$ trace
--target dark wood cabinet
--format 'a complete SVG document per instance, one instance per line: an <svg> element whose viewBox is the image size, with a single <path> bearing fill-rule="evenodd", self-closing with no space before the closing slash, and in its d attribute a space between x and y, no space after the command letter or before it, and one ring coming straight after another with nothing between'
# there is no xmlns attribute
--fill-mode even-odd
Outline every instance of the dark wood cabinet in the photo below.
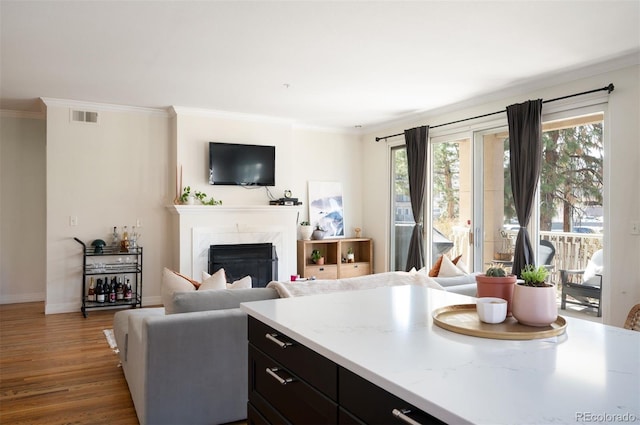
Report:
<svg viewBox="0 0 640 425"><path fill-rule="evenodd" d="M247 415L249 424L409 424L428 424L441 422L381 388L254 318L249 316L249 398Z"/></svg>

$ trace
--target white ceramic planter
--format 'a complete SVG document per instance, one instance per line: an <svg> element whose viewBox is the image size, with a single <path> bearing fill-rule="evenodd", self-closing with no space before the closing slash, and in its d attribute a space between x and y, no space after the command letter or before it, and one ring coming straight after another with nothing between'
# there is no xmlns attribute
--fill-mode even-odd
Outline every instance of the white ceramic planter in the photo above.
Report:
<svg viewBox="0 0 640 425"><path fill-rule="evenodd" d="M302 240L310 240L313 232L313 227L309 225L310 226L302 226L301 224L300 229L300 236Z"/></svg>
<svg viewBox="0 0 640 425"><path fill-rule="evenodd" d="M516 284L514 290L512 304L512 314L519 322L526 325L540 327L547 326L554 322L557 318L556 291L555 286L541 287L533 287Z"/></svg>

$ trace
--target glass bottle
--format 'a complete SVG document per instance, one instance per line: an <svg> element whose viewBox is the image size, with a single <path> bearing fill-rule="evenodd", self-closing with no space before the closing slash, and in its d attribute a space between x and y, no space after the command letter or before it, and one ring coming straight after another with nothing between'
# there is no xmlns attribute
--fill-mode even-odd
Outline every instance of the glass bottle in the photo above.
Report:
<svg viewBox="0 0 640 425"><path fill-rule="evenodd" d="M127 226L124 226L123 229L122 235L122 239L120 245L121 249L119 250L122 252L128 252L129 248L129 243L128 230Z"/></svg>
<svg viewBox="0 0 640 425"><path fill-rule="evenodd" d="M117 282L116 277L113 277L111 283L109 293L109 302L111 303L115 303L116 301L116 290Z"/></svg>
<svg viewBox="0 0 640 425"><path fill-rule="evenodd" d="M105 289L101 278L97 278L96 297L96 301L99 303L104 303L105 301L105 294L104 289Z"/></svg>
<svg viewBox="0 0 640 425"><path fill-rule="evenodd" d="M119 235L117 231L117 227L115 226L113 227L112 238L112 245L116 250L120 243L120 239Z"/></svg>
<svg viewBox="0 0 640 425"><path fill-rule="evenodd" d="M131 300L132 298L132 287L129 278L126 278L125 291L125 295L124 293L125 300Z"/></svg>
<svg viewBox="0 0 640 425"><path fill-rule="evenodd" d="M118 280L116 288L116 300L119 301L124 300L124 288L121 277L119 277Z"/></svg>
<svg viewBox="0 0 640 425"><path fill-rule="evenodd" d="M87 299L89 302L93 302L96 301L96 296L95 292L94 279L92 276L90 279L90 284L89 286Z"/></svg>

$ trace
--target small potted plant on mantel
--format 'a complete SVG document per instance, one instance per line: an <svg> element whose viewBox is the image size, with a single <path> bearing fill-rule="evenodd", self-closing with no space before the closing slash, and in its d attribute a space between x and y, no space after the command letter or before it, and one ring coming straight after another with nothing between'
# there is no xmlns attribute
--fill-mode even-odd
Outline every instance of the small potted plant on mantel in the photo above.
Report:
<svg viewBox="0 0 640 425"><path fill-rule="evenodd" d="M300 223L300 235L302 240L310 240L313 232L313 228L310 223L309 221L303 221L301 222Z"/></svg>
<svg viewBox="0 0 640 425"><path fill-rule="evenodd" d="M501 298L507 301L507 316L511 316L513 303L512 302L515 284L518 277L512 274L507 274L506 271L502 265L496 265L488 268L484 274L478 274L476 277L478 297L492 297Z"/></svg>
<svg viewBox="0 0 640 425"><path fill-rule="evenodd" d="M513 315L521 324L539 327L548 326L557 319L557 313L556 290L555 285L546 282L549 272L545 266L526 265L521 272L521 280L516 284L513 296Z"/></svg>
<svg viewBox="0 0 640 425"><path fill-rule="evenodd" d="M324 257L318 249L314 249L311 254L311 259L314 264L319 265L324 265L325 261Z"/></svg>

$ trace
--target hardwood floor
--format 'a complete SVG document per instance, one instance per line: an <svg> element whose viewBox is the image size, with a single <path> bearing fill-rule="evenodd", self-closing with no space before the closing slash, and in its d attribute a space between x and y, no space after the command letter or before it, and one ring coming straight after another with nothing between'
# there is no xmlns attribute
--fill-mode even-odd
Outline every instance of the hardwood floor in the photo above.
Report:
<svg viewBox="0 0 640 425"><path fill-rule="evenodd" d="M119 364L118 357L108 345L102 330L112 328L113 315L117 310L90 311L85 320L80 312L63 314L45 315L43 302L0 305L0 424L138 424L138 422L127 384Z"/></svg>

